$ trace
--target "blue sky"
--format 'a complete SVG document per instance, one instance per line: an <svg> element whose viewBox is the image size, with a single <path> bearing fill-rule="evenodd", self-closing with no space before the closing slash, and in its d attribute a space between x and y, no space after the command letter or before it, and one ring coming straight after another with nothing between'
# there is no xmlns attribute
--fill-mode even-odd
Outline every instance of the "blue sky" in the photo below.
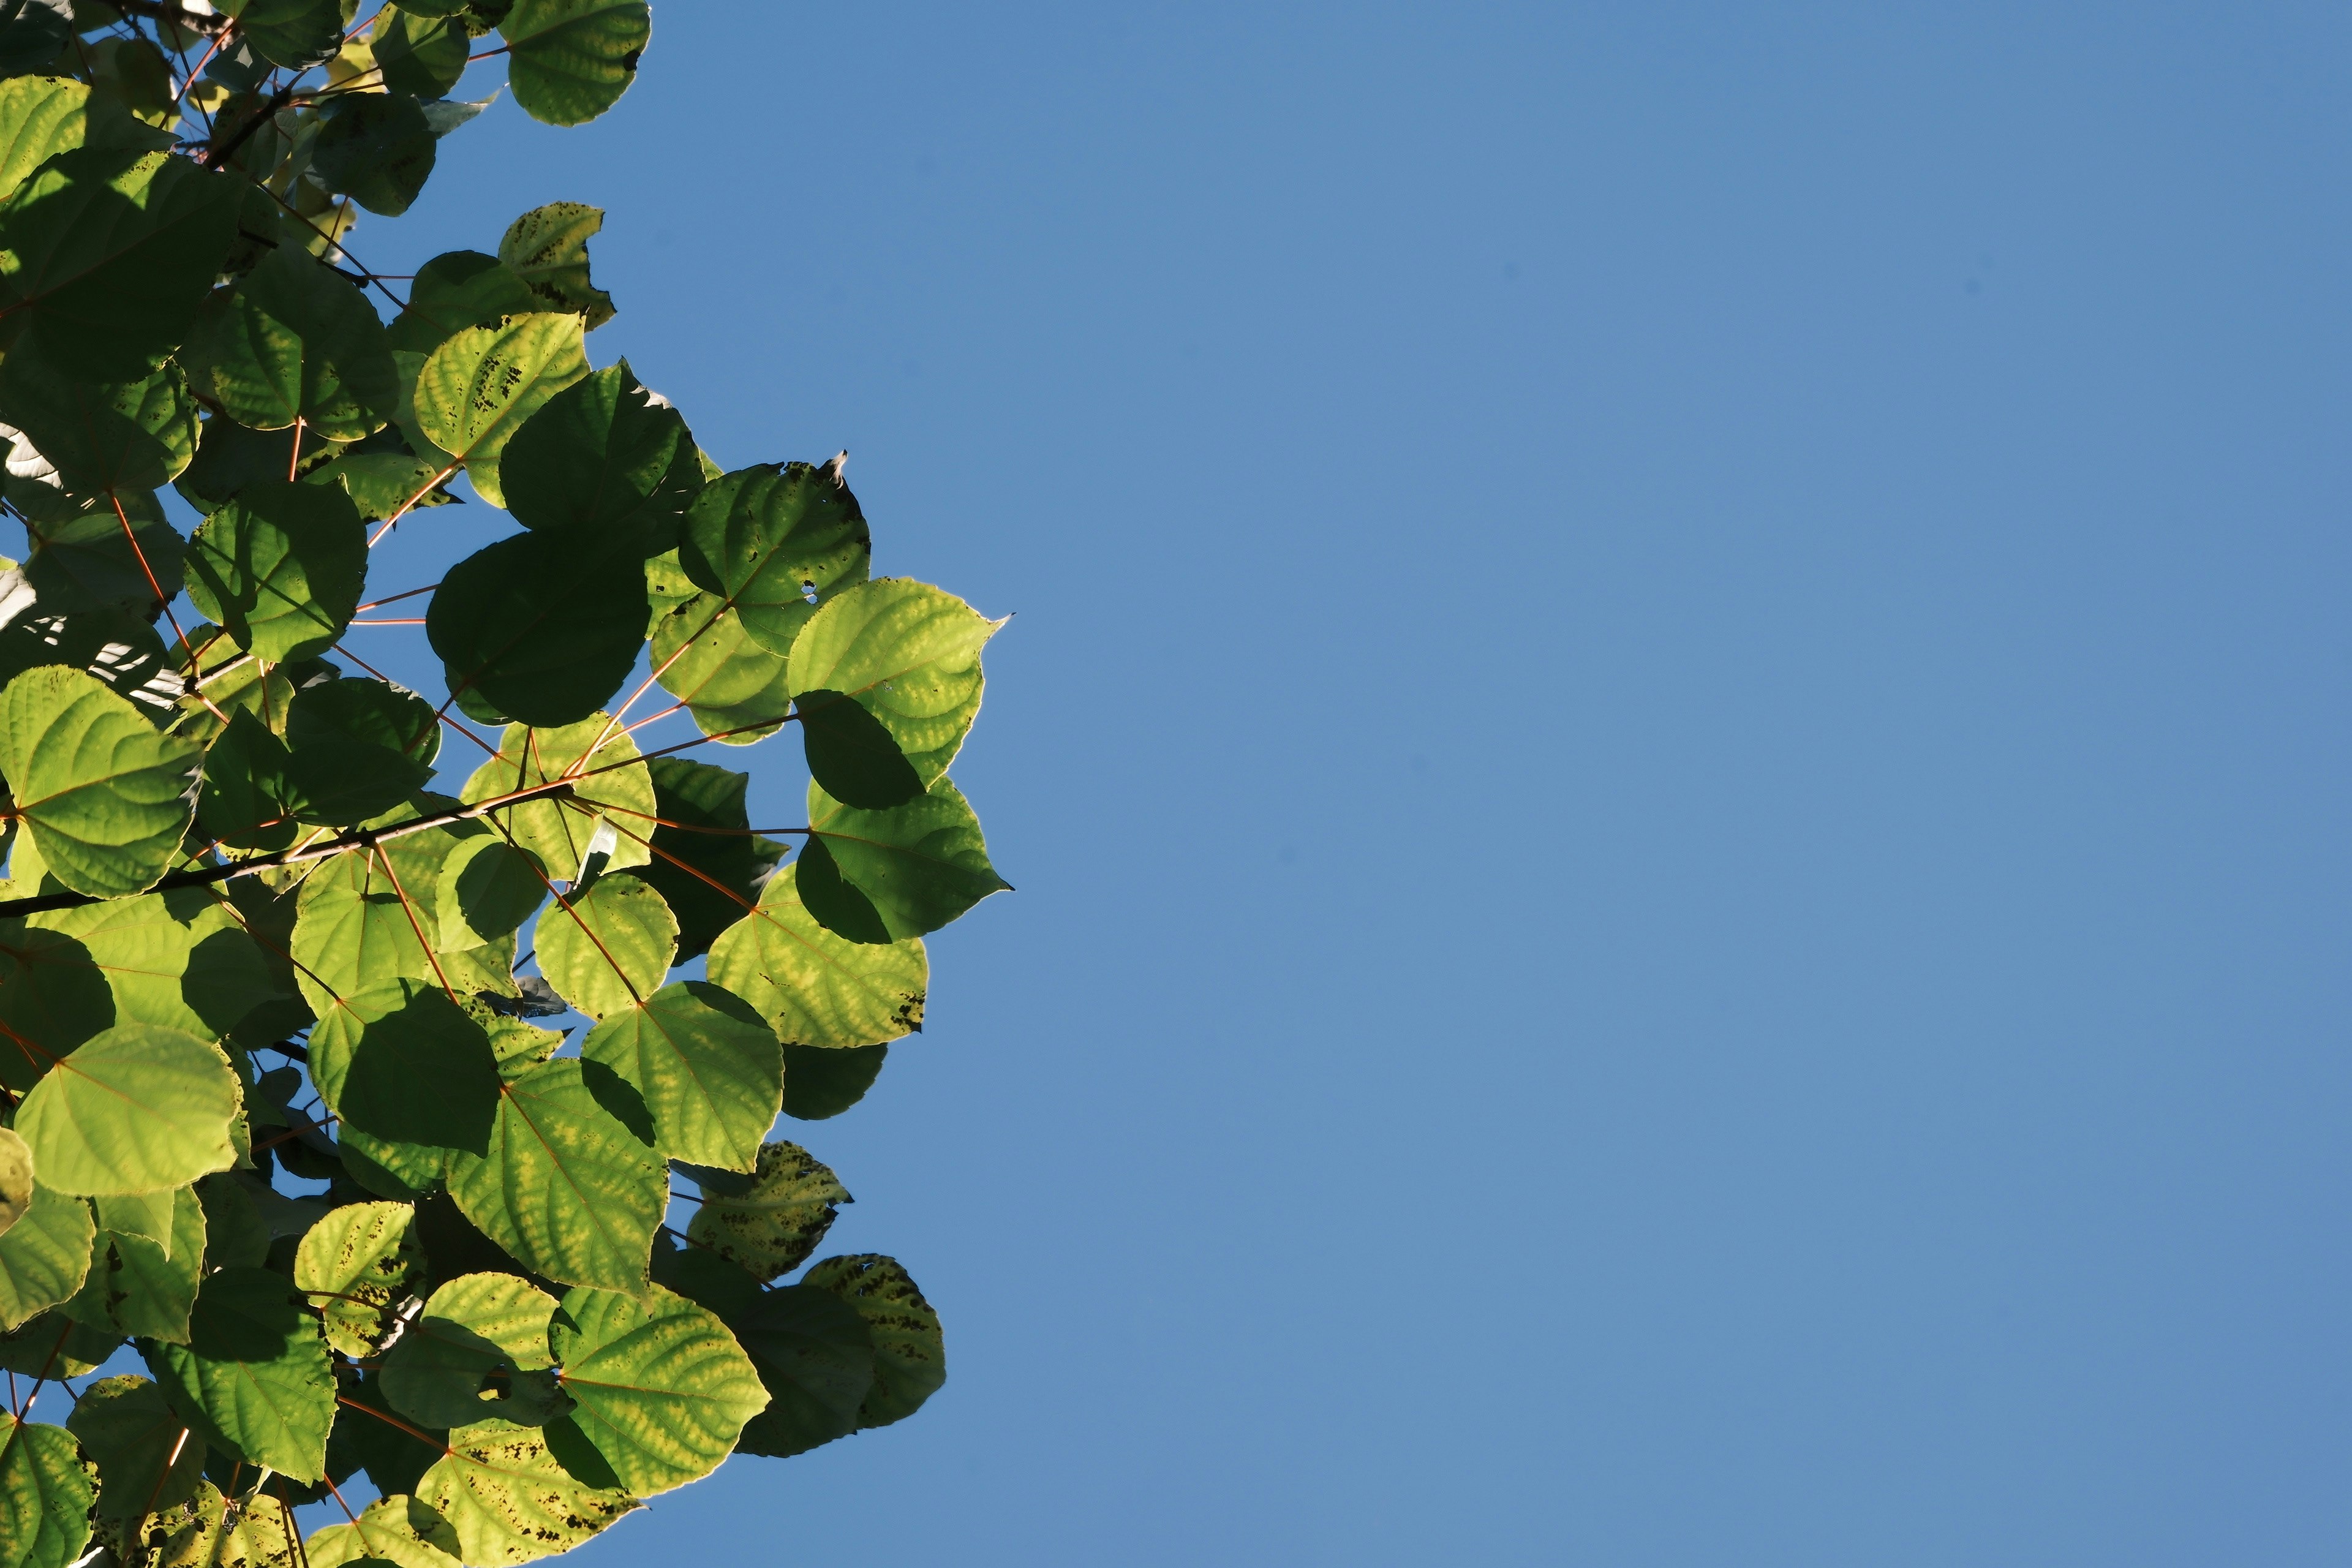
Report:
<svg viewBox="0 0 2352 1568"><path fill-rule="evenodd" d="M460 133L412 215L353 235L369 266L399 272L554 198L607 207L594 265L621 309L591 355L630 358L727 466L849 450L877 563L1018 617L991 648L988 706L956 772L1017 888L934 939L930 1023L854 1112L801 1131L856 1194L832 1241L903 1258L948 1321L951 1381L918 1419L787 1462L741 1460L581 1552L583 1564L898 1557L969 1563L2194 1564L2344 1560L2347 1449L2347 22L2338 7L1058 6L804 8L667 0L638 87L593 127L551 132L502 103ZM404 522L370 583L394 593L507 529L480 507ZM799 822L797 753L754 750L755 821ZM371 631L388 669L438 682L418 629Z"/></svg>

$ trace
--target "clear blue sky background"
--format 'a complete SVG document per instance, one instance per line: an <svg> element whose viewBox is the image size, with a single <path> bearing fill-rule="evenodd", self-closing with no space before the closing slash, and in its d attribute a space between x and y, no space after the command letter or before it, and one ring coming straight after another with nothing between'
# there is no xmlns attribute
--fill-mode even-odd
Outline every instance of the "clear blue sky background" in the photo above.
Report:
<svg viewBox="0 0 2352 1568"><path fill-rule="evenodd" d="M463 132L411 218L353 236L369 264L398 271L557 197L610 208L594 264L622 311L591 343L674 398L726 465L849 450L883 571L935 580L1016 621L992 648L987 710L958 770L1018 891L935 938L931 1021L854 1113L801 1132L857 1194L834 1241L904 1258L949 1323L951 1382L919 1419L788 1462L742 1460L582 1552L583 1564L891 1559L966 1563L2215 1564L2352 1559L2347 1010L2347 164L2352 29L2340 7L2029 6L791 6L666 0L639 87L594 127L551 132L504 103ZM506 528L478 507L404 523L372 584L389 593ZM768 747L761 814L799 823L797 751ZM437 682L420 632L374 631L393 668Z"/></svg>

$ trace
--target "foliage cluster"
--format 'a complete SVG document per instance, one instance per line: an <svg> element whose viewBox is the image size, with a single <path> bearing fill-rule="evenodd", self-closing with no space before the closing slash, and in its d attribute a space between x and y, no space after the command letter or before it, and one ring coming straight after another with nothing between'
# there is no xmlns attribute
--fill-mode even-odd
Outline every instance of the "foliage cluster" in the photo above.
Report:
<svg viewBox="0 0 2352 1568"><path fill-rule="evenodd" d="M1003 886L949 769L979 709L991 620L935 586L871 574L871 531L837 459L721 468L625 362L592 369L585 337L614 313L587 263L601 212L559 202L519 216L491 251L453 250L403 281L368 272L348 247L357 216L403 213L481 101L458 95L470 62L499 55L516 103L543 122L584 122L625 92L651 32L643 0L0 0L0 496L28 545L0 574L0 748L9 877L0 887L0 1568L53 1568L101 1553L122 1564L515 1563L564 1551L738 1452L782 1457L912 1414L945 1377L939 1321L904 1268L877 1254L814 1258L847 1190L774 1123L846 1110L924 1012L928 935ZM791 724L810 773L804 826L753 828L743 773L680 754L709 742L747 747ZM479 542L440 583L371 596L370 551L412 511L457 505L460 473L477 501L429 519ZM386 679L348 646L352 627L421 622L447 684L439 703ZM293 1513L363 1475L377 1499L302 1539ZM32 1419L35 1400L62 1384L74 1401L64 1426ZM673 714L693 738L640 749L646 726ZM202 518L184 534L165 509L167 485ZM656 686L670 706L628 721Z"/></svg>

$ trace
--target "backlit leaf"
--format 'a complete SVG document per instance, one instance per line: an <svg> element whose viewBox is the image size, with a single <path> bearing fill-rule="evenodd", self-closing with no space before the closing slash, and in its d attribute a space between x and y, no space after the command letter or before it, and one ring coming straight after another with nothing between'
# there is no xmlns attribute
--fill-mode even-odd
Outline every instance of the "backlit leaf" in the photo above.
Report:
<svg viewBox="0 0 2352 1568"><path fill-rule="evenodd" d="M13 1331L40 1313L68 1300L81 1287L91 1262L94 1229L89 1205L82 1199L55 1191L37 1182L32 1203L25 1215L0 1237L0 1330Z"/></svg>
<svg viewBox="0 0 2352 1568"><path fill-rule="evenodd" d="M389 1325L388 1314L404 1296L422 1266L414 1233L414 1207L405 1203L358 1203L337 1208L303 1236L295 1258L294 1280L321 1315L323 1336L331 1348L355 1358L373 1355Z"/></svg>
<svg viewBox="0 0 2352 1568"><path fill-rule="evenodd" d="M643 1002L621 1006L606 1014L583 1044L584 1058L606 1064L640 1091L653 1117L659 1148L671 1157L725 1169L749 1171L760 1151L760 1141L777 1117L782 1092L781 1049L773 1033L750 1006L717 984L685 980L650 993ZM614 877L597 883L599 889L630 879Z"/></svg>
<svg viewBox="0 0 2352 1568"><path fill-rule="evenodd" d="M534 856L499 837L492 835L461 840L450 848L437 888L438 944L443 951L454 952L479 946L515 931L547 898L546 881Z"/></svg>
<svg viewBox="0 0 2352 1568"><path fill-rule="evenodd" d="M323 1526L308 1537L303 1554L307 1568L338 1568L352 1563L391 1563L396 1568L458 1568L461 1545L452 1527L435 1510L408 1495L393 1495L379 1499L350 1522Z"/></svg>
<svg viewBox="0 0 2352 1568"><path fill-rule="evenodd" d="M812 773L835 799L866 809L887 809L915 798L946 773L979 710L982 692L980 649L1003 625L982 616L963 601L928 584L895 578L866 583L839 593L815 613L792 647L789 677Z"/></svg>
<svg viewBox="0 0 2352 1568"><path fill-rule="evenodd" d="M406 306L389 329L389 344L394 350L427 355L458 332L468 328L493 326L506 317L543 309L543 302L520 277L494 257L475 251L457 251L438 255L424 265L411 285Z"/></svg>
<svg viewBox="0 0 2352 1568"><path fill-rule="evenodd" d="M186 590L198 610L224 627L239 646L273 663L324 652L342 634L358 603L367 566L366 529L348 495L339 488L280 481L248 484L236 499L219 507L197 528L186 562Z"/></svg>
<svg viewBox="0 0 2352 1568"><path fill-rule="evenodd" d="M942 776L919 799L886 811L861 811L835 801L813 781L808 795L812 836L797 865L796 888L806 910L826 928L853 941L878 943L919 936L954 921L984 897L1011 888L991 867L977 819L954 784Z"/></svg>
<svg viewBox="0 0 2352 1568"><path fill-rule="evenodd" d="M0 197L5 197L52 155L86 145L151 150L168 144L169 138L139 122L80 82L56 76L16 75L16 65L0 58L0 66L12 79L0 83ZM37 1L28 11L21 11L6 26L9 38L17 36L42 15L57 16ZM0 39L0 52L6 48L6 39Z"/></svg>
<svg viewBox="0 0 2352 1568"><path fill-rule="evenodd" d="M796 463L761 465L726 474L705 488L689 510L679 551L680 566L695 586L718 596L739 616L749 636L775 654L789 654L800 629L834 594L866 581L871 557L871 533L853 493L842 482L839 465Z"/></svg>
<svg viewBox="0 0 2352 1568"><path fill-rule="evenodd" d="M190 819L201 754L194 745L158 733L133 705L98 679L79 670L51 666L26 670L0 689L0 769L51 875L75 891L110 898L152 887L169 866Z"/></svg>
<svg viewBox="0 0 2352 1568"><path fill-rule="evenodd" d="M834 1173L796 1144L779 1142L761 1145L753 1184L739 1195L728 1195L706 1187L704 1200L688 1227L688 1239L733 1260L760 1279L772 1280L801 1264L818 1246L835 1220L837 1205L853 1201Z"/></svg>
<svg viewBox="0 0 2352 1568"><path fill-rule="evenodd" d="M765 1406L768 1397L755 1369L725 1325L709 1310L657 1286L648 1286L638 1295L578 1289L567 1294L551 1325L551 1342L562 1368L562 1380L576 1408L547 1427L549 1446L579 1474L595 1467L573 1461L581 1446L590 1449L623 1489L641 1496L669 1490L708 1475L730 1453L743 1424Z"/></svg>
<svg viewBox="0 0 2352 1568"><path fill-rule="evenodd" d="M116 1025L69 1053L25 1097L16 1125L32 1149L43 1185L86 1195L141 1192L184 1185L210 1172L227 1168L236 1158L229 1128L240 1107L236 1074L216 1047L179 1031L137 1023Z"/></svg>
<svg viewBox="0 0 2352 1568"><path fill-rule="evenodd" d="M641 1504L624 1490L582 1482L552 1456L540 1430L492 1420L450 1431L451 1452L434 1464L415 1488L415 1496L448 1520L461 1542L463 1561L478 1566L517 1564L565 1551L590 1538Z"/></svg>
<svg viewBox="0 0 2352 1568"><path fill-rule="evenodd" d="M34 1193L34 1163L29 1146L12 1129L0 1129L0 1235L22 1219L32 1205Z"/></svg>
<svg viewBox="0 0 2352 1568"><path fill-rule="evenodd" d="M448 1163L448 1189L467 1219L535 1272L565 1283L633 1291L644 1279L651 1236L667 1205L667 1172L654 1150L652 1130L633 1089L600 1064L559 1058L533 1068L504 1086L487 1155L454 1152Z"/></svg>
<svg viewBox="0 0 2352 1568"><path fill-rule="evenodd" d="M801 904L796 865L780 867L762 890L756 910L725 931L710 950L709 974L757 1008L784 1042L816 1047L853 1047L889 1041L920 1029L928 984L928 958L920 939L877 944L851 941L820 925Z"/></svg>
<svg viewBox="0 0 2352 1568"><path fill-rule="evenodd" d="M206 1277L196 1302L188 1346L145 1344L147 1363L174 1410L210 1442L249 1464L268 1466L299 1481L314 1482L324 1473L326 1441L335 1413L335 1384L317 1322L299 1310L295 1288L286 1278L265 1269L233 1267Z"/></svg>
<svg viewBox="0 0 2352 1568"><path fill-rule="evenodd" d="M525 282L545 309L583 313L586 329L592 331L612 319L614 311L609 294L592 284L586 241L602 228L603 210L579 203L561 202L540 206L514 220L499 243L499 258Z"/></svg>
<svg viewBox="0 0 2352 1568"><path fill-rule="evenodd" d="M468 779L461 797L469 804L529 791L569 776L577 780L568 802L544 798L497 813L519 844L537 856L551 878L567 881L579 878L583 859L604 817L617 826L608 870L646 864L650 853L642 845L657 813L652 778L628 734L602 713L593 713L579 722L546 730L511 724L501 735L498 755L482 764Z"/></svg>
<svg viewBox="0 0 2352 1568"><path fill-rule="evenodd" d="M659 892L630 875L601 878L583 894L560 898L538 925L537 949L541 972L560 994L580 1011L598 1019L641 1003L658 990L676 956L677 924Z"/></svg>
<svg viewBox="0 0 2352 1568"><path fill-rule="evenodd" d="M93 1472L67 1428L21 1421L0 1410L0 1561L8 1568L65 1568L78 1559L91 1532L88 1516L95 1495Z"/></svg>
<svg viewBox="0 0 2352 1568"><path fill-rule="evenodd" d="M415 392L416 416L424 434L444 451L465 463L476 489L494 507L505 504L499 477L499 459L517 429L556 394L587 374L580 317L536 311L507 318L497 324L462 329L435 349L421 369Z"/></svg>
<svg viewBox="0 0 2352 1568"><path fill-rule="evenodd" d="M454 1156L480 1154L492 1146L492 1127L499 1114L499 1081L489 1042L480 1023L431 983L405 978L349 994L322 1009L310 1040L310 1071L322 1098L340 1119L341 1136L413 1186L427 1185Z"/></svg>
<svg viewBox="0 0 2352 1568"><path fill-rule="evenodd" d="M192 1186L162 1194L169 1226L165 1242L110 1228L126 1199L100 1198L92 1201L100 1230L93 1247L91 1266L81 1289L58 1310L90 1327L118 1335L134 1335L174 1342L186 1342L205 1257L207 1228L203 1206Z"/></svg>
<svg viewBox="0 0 2352 1568"><path fill-rule="evenodd" d="M637 62L650 37L649 6L642 0L516 0L499 27L509 47L509 80L518 103L534 119L553 125L574 125L592 120L612 107L633 81Z"/></svg>
<svg viewBox="0 0 2352 1568"><path fill-rule="evenodd" d="M703 732L736 745L750 745L779 728L791 708L784 658L751 637L739 614L715 595L698 593L672 607L656 623L653 633L653 659L661 685L686 704Z"/></svg>

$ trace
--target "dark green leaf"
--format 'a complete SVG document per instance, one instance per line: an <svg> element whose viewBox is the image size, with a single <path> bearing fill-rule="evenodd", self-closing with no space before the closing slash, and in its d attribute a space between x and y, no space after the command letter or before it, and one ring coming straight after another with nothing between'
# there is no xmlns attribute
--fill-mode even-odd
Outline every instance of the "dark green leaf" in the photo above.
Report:
<svg viewBox="0 0 2352 1568"><path fill-rule="evenodd" d="M730 1326L752 1360L772 1399L766 1410L745 1426L738 1447L740 1453L788 1458L856 1431L860 1409L874 1382L874 1350L863 1315L838 1296L816 1286L800 1285L764 1292L747 1311L729 1317Z"/></svg>
<svg viewBox="0 0 2352 1568"><path fill-rule="evenodd" d="M789 654L803 625L836 592L866 581L871 557L870 531L836 461L824 465L761 465L727 474L707 486L689 510L679 551L679 565L695 585L721 598L738 615L751 636L777 655Z"/></svg>
<svg viewBox="0 0 2352 1568"><path fill-rule="evenodd" d="M789 1045L783 1047L786 1079L782 1108L785 1114L799 1120L823 1120L836 1116L859 1101L877 1079L890 1047L885 1043L847 1048Z"/></svg>
<svg viewBox="0 0 2352 1568"><path fill-rule="evenodd" d="M425 263L410 287L408 304L388 331L392 349L427 355L460 331L496 324L505 317L543 309L542 301L520 277L495 258L473 250L444 253Z"/></svg>
<svg viewBox="0 0 2352 1568"><path fill-rule="evenodd" d="M457 331L436 347L418 370L414 396L415 422L421 434L451 458L463 461L478 492L493 507L505 504L499 473L501 456L516 431L554 395L588 374L579 316L534 311Z"/></svg>
<svg viewBox="0 0 2352 1568"><path fill-rule="evenodd" d="M640 555L628 541L583 542L560 534L527 533L500 540L449 570L427 608L427 634L453 690L513 720L543 729L571 725L598 710L625 681L642 647L646 599Z"/></svg>
<svg viewBox="0 0 2352 1568"><path fill-rule="evenodd" d="M16 498L32 551L23 571L40 607L61 614L90 609L119 609L143 618L153 616L179 581L186 542L163 518L152 493L131 492L112 497L72 498L42 486L39 499L20 494Z"/></svg>
<svg viewBox="0 0 2352 1568"><path fill-rule="evenodd" d="M637 62L650 37L649 6L642 0L516 0L499 26L509 46L509 80L519 104L534 119L553 125L574 125L592 120L610 109L633 81Z"/></svg>
<svg viewBox="0 0 2352 1568"><path fill-rule="evenodd" d="M317 1321L301 1313L294 1288L285 1277L262 1268L226 1268L205 1279L195 1305L188 1346L142 1344L142 1352L174 1411L208 1442L251 1465L265 1465L299 1481L313 1482L325 1473L327 1436L335 1415L335 1383Z"/></svg>
<svg viewBox="0 0 2352 1568"><path fill-rule="evenodd" d="M299 821L341 826L355 826L388 812L428 781L440 734L430 705L404 689L377 679L338 679L307 685L294 696L287 723L289 797L292 813ZM425 916L430 919L432 889L408 889Z"/></svg>
<svg viewBox="0 0 2352 1568"><path fill-rule="evenodd" d="M205 1449L202 1441L187 1435L187 1426L169 1405L157 1384L141 1376L122 1375L102 1379L84 1390L67 1424L99 1472L100 1513L118 1523L130 1523L145 1512L173 1508L194 1496L201 1480Z"/></svg>
<svg viewBox="0 0 2352 1568"><path fill-rule="evenodd" d="M352 442L384 426L398 404L400 394L383 325L363 294L352 283L291 246L279 246L229 290L208 301L181 357L195 382L229 417L256 430L283 429L300 419L321 437Z"/></svg>
<svg viewBox="0 0 2352 1568"><path fill-rule="evenodd" d="M463 25L444 15L425 15L422 7L387 6L380 15L372 33L372 51L387 91L421 100L436 100L446 96L463 75L470 50L470 37Z"/></svg>
<svg viewBox="0 0 2352 1568"><path fill-rule="evenodd" d="M558 393L517 432L503 458L501 472L509 509L518 521L534 530L635 538L639 555L649 556L674 548L680 520L703 484L697 447L681 415L637 383L625 360Z"/></svg>
<svg viewBox="0 0 2352 1568"><path fill-rule="evenodd" d="M254 430L215 414L203 420L194 458L174 482L174 488L196 510L207 514L252 483L286 479L291 456L297 478L310 478L334 462L349 449L344 444L329 442L305 428L298 456L289 434Z"/></svg>
<svg viewBox="0 0 2352 1568"><path fill-rule="evenodd" d="M655 788L656 815L664 821L651 829L653 858L635 873L660 891L678 920L680 962L703 954L716 938L760 900L760 886L786 851L786 846L751 832L743 801L747 774L679 757L659 757L647 763Z"/></svg>
<svg viewBox="0 0 2352 1568"><path fill-rule="evenodd" d="M688 1226L688 1239L734 1261L761 1280L772 1280L797 1267L814 1251L834 1222L837 1205L854 1201L832 1171L795 1143L778 1142L760 1145L754 1179L750 1188L733 1195L705 1185L705 1198Z"/></svg>
<svg viewBox="0 0 2352 1568"><path fill-rule="evenodd" d="M163 152L141 153L86 147L54 156L0 205L0 249L12 254L13 266L0 279L0 342L12 359L26 342L37 342L53 363L77 376L121 382L143 377L181 342L234 237L240 196L237 182Z"/></svg>
<svg viewBox="0 0 2352 1568"><path fill-rule="evenodd" d="M74 31L68 10L49 0L0 0L0 74L14 75L44 69L54 63L59 51L73 37Z"/></svg>
<svg viewBox="0 0 2352 1568"><path fill-rule="evenodd" d="M530 853L495 835L463 840L450 849L439 884L437 899L438 946L447 952L469 949L510 933L533 913L548 895L544 871Z"/></svg>
<svg viewBox="0 0 2352 1568"><path fill-rule="evenodd" d="M803 1279L803 1285L827 1290L855 1308L865 1320L875 1353L875 1382L858 1413L861 1429L887 1425L909 1415L945 1383L946 1372L942 1335L937 1315L900 1264L878 1254L831 1258L814 1265Z"/></svg>
<svg viewBox="0 0 2352 1568"><path fill-rule="evenodd" d="M18 347L0 363L0 419L23 435L10 461L23 467L27 462L26 444L56 471L57 485L70 498L117 496L154 489L187 468L196 448L198 407L177 364L167 364L134 381L110 382L64 373L50 352ZM25 487L12 486L13 499L29 494ZM106 521L116 521L110 506Z"/></svg>
<svg viewBox="0 0 2352 1568"><path fill-rule="evenodd" d="M334 487L274 480L247 484L235 500L219 506L196 531L186 562L186 589L198 610L223 626L240 646L271 663L323 653L341 636L356 608L367 569L367 531L347 493Z"/></svg>
<svg viewBox="0 0 2352 1568"><path fill-rule="evenodd" d="M422 981L403 980L344 998L323 1012L310 1038L310 1073L329 1108L340 1118L341 1135L415 1187L428 1184L455 1154L479 1156L490 1147L501 1096L495 1058L482 1025L435 986Z"/></svg>
<svg viewBox="0 0 2352 1568"><path fill-rule="evenodd" d="M298 70L320 63L333 56L341 46L343 17L340 0L217 0L215 9L237 19L239 35L270 63Z"/></svg>
<svg viewBox="0 0 2352 1568"><path fill-rule="evenodd" d="M437 139L424 110L415 99L380 94L360 94L337 98L328 105L312 153L312 171L329 190L349 195L369 212L394 217L406 211L431 175L437 153Z"/></svg>
<svg viewBox="0 0 2352 1568"><path fill-rule="evenodd" d="M169 721L186 682L168 659L163 640L145 620L110 606L54 611L45 605L22 573L0 573L0 686L25 669L42 665L59 665L81 669L101 680L159 724Z"/></svg>

